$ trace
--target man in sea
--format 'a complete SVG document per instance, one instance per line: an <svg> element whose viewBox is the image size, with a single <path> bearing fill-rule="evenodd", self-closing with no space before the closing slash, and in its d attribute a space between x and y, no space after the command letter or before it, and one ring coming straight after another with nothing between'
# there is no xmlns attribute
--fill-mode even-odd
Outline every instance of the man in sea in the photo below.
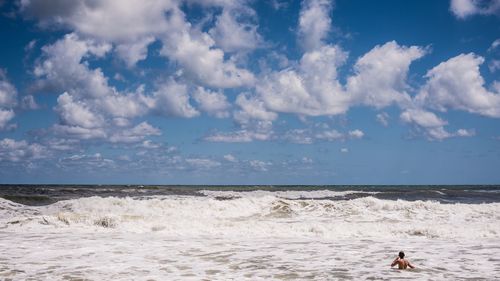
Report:
<svg viewBox="0 0 500 281"><path fill-rule="evenodd" d="M391 267L395 266L397 264L399 269L407 269L407 267L414 268L415 268L414 266L410 264L410 263L407 259L403 259L405 255L403 251L400 251L398 255L394 261L392 262Z"/></svg>

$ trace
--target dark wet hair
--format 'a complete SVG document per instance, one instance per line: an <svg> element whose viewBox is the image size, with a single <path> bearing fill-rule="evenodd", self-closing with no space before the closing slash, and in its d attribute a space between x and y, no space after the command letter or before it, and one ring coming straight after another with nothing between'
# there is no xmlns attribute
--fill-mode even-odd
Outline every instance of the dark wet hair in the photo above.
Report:
<svg viewBox="0 0 500 281"><path fill-rule="evenodd" d="M405 255L403 251L400 251L399 254L399 256L401 259L404 258Z"/></svg>

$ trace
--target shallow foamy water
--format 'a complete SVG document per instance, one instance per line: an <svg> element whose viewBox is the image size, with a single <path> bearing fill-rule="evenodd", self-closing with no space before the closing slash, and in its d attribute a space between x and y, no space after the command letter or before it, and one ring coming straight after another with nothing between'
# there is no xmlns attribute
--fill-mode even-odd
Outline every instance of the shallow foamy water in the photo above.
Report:
<svg viewBox="0 0 500 281"><path fill-rule="evenodd" d="M432 280L489 280L500 279L500 259L496 256L500 251L500 203L476 204L446 204L428 201L385 200L368 197L342 201L301 199L303 194L292 193L272 194L265 192L243 193L225 192L216 194L205 192L207 196L161 196L141 198L90 197L63 201L40 207L27 206L0 199L0 279L11 280L295 280L395 280L399 279ZM404 250L417 269L403 271L390 268L390 264L399 250ZM304 196L311 198L321 197L315 193Z"/></svg>
<svg viewBox="0 0 500 281"><path fill-rule="evenodd" d="M63 232L17 235L13 238L12 233L2 232L0 238L2 242L0 264L0 278L17 280L166 280L203 280L257 280L261 279L302 280L306 279L319 280L336 279L359 280L395 280L399 278L421 280L492 280L500 278L500 261L495 256L500 250L498 240L488 240L475 242L431 240L423 238L410 238L403 241L345 240L336 241L317 239L226 239L211 237L193 239L171 238L155 234L82 233L73 236ZM403 271L389 268L389 264L400 249L405 249L409 258L418 269Z"/></svg>

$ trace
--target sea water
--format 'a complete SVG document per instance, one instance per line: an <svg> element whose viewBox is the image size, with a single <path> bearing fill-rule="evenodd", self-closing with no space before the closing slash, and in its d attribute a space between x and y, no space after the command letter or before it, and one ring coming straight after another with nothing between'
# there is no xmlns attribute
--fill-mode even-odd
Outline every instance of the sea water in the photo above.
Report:
<svg viewBox="0 0 500 281"><path fill-rule="evenodd" d="M373 187L365 186L329 187L319 186L211 187L189 186L164 187L136 186L0 186L0 250L0 279L9 280L399 280L500 280L500 186L401 186ZM390 264L400 250L404 251L416 270L391 269Z"/></svg>

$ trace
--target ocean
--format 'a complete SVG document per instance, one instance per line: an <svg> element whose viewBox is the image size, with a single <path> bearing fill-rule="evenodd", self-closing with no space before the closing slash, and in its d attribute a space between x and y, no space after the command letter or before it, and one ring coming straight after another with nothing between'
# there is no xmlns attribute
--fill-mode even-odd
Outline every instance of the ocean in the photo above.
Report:
<svg viewBox="0 0 500 281"><path fill-rule="evenodd" d="M0 185L0 280L401 280L500 280L500 186L174 186L62 185ZM405 251L407 259L417 267L413 270L400 270L389 267L399 251Z"/></svg>

